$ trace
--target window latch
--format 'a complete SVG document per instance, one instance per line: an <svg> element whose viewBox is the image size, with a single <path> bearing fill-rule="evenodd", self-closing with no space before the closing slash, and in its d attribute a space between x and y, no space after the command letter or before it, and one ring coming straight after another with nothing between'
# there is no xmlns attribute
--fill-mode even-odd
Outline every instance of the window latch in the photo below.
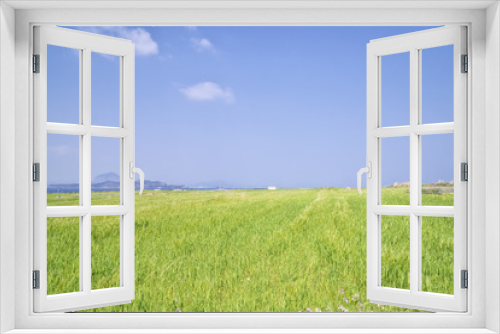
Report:
<svg viewBox="0 0 500 334"><path fill-rule="evenodd" d="M359 194L362 194L361 185L361 178L362 174L366 173L367 174L367 178L370 179L372 175L371 168L371 162L367 162L367 167L363 168L360 169L357 174L357 186Z"/></svg>
<svg viewBox="0 0 500 334"><path fill-rule="evenodd" d="M142 195L144 188L144 179L145 175L143 171L139 168L134 167L134 163L132 160L129 164L129 175L130 179L134 179L135 175L135 173L138 173L140 177L140 190L139 194Z"/></svg>

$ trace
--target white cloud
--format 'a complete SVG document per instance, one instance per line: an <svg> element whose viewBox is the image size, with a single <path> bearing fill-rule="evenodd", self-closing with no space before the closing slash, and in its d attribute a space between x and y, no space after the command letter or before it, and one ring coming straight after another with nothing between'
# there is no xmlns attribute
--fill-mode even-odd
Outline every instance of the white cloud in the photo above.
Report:
<svg viewBox="0 0 500 334"><path fill-rule="evenodd" d="M216 52L215 48L211 42L208 39L204 38L191 38L191 42L194 49L198 52L208 51L214 53Z"/></svg>
<svg viewBox="0 0 500 334"><path fill-rule="evenodd" d="M81 27L78 29L94 33L110 35L121 38L131 40L135 45L136 54L145 56L158 54L158 44L153 39L150 34L146 29L142 28L116 27L114 26L110 26L106 27Z"/></svg>
<svg viewBox="0 0 500 334"><path fill-rule="evenodd" d="M201 101L222 100L228 103L232 103L235 99L233 94L231 88L226 88L224 89L216 83L210 82L202 82L186 88L180 90L188 99Z"/></svg>
<svg viewBox="0 0 500 334"><path fill-rule="evenodd" d="M129 39L135 44L136 53L139 55L147 55L158 54L158 45L151 37L149 32L142 28L135 28L131 29L123 28L123 31L120 33L122 38Z"/></svg>

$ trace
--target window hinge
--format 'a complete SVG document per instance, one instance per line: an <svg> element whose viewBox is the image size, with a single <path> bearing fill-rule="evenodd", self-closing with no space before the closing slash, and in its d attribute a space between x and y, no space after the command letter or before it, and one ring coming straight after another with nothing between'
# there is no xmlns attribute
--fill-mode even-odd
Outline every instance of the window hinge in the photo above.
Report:
<svg viewBox="0 0 500 334"><path fill-rule="evenodd" d="M40 73L40 55L36 54L34 54L33 57L33 73Z"/></svg>
<svg viewBox="0 0 500 334"><path fill-rule="evenodd" d="M33 281L32 285L33 289L40 289L40 271L38 270L34 270L32 276Z"/></svg>
<svg viewBox="0 0 500 334"><path fill-rule="evenodd" d="M463 289L467 289L468 287L468 271L466 270L461 270L461 288Z"/></svg>
<svg viewBox="0 0 500 334"><path fill-rule="evenodd" d="M461 73L468 73L468 55L462 54L461 57Z"/></svg>
<svg viewBox="0 0 500 334"><path fill-rule="evenodd" d="M40 180L40 164L38 163L34 163L33 166L33 171L32 169L33 176L32 180L35 182L39 182Z"/></svg>
<svg viewBox="0 0 500 334"><path fill-rule="evenodd" d="M468 181L468 164L466 163L461 163L461 181Z"/></svg>

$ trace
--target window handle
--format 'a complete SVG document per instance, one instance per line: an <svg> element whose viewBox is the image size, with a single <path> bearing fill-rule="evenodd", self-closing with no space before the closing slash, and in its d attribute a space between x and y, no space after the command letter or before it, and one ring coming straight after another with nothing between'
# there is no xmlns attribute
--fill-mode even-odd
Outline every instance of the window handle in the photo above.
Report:
<svg viewBox="0 0 500 334"><path fill-rule="evenodd" d="M140 177L140 190L139 194L142 195L144 188L144 181L145 175L143 171L139 168L134 167L134 163L132 160L129 164L129 177L132 179L134 179L135 173L138 173Z"/></svg>
<svg viewBox="0 0 500 334"><path fill-rule="evenodd" d="M372 175L371 172L371 162L368 162L366 167L360 169L357 174L357 186L359 194L362 194L361 185L361 177L363 173L367 173L367 178L370 179Z"/></svg>

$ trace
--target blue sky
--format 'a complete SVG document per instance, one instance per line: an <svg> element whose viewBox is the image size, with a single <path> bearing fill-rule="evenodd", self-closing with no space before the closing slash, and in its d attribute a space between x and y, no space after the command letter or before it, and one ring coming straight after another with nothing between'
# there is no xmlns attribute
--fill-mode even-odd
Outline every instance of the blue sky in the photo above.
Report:
<svg viewBox="0 0 500 334"><path fill-rule="evenodd" d="M429 27L78 27L78 29L132 40L136 45L136 165L144 170L147 179L190 186L261 187L355 187L356 173L366 163L366 44L371 40L421 30ZM78 123L78 53L73 50L50 46L48 58L48 121ZM452 46L423 51L423 82L422 103L424 123L453 121L453 99ZM382 57L382 126L408 125L409 120L409 58L407 54ZM115 57L95 54L92 58L92 124L97 125L118 126L119 62ZM423 182L453 179L453 135L435 135L422 138ZM67 166L78 166L78 140L70 140L65 135L50 135L48 141L49 183L78 182L78 171ZM386 185L409 180L409 138L389 138L382 141L382 183ZM92 144L93 177L103 173L119 171L119 153L113 140L106 138Z"/></svg>

